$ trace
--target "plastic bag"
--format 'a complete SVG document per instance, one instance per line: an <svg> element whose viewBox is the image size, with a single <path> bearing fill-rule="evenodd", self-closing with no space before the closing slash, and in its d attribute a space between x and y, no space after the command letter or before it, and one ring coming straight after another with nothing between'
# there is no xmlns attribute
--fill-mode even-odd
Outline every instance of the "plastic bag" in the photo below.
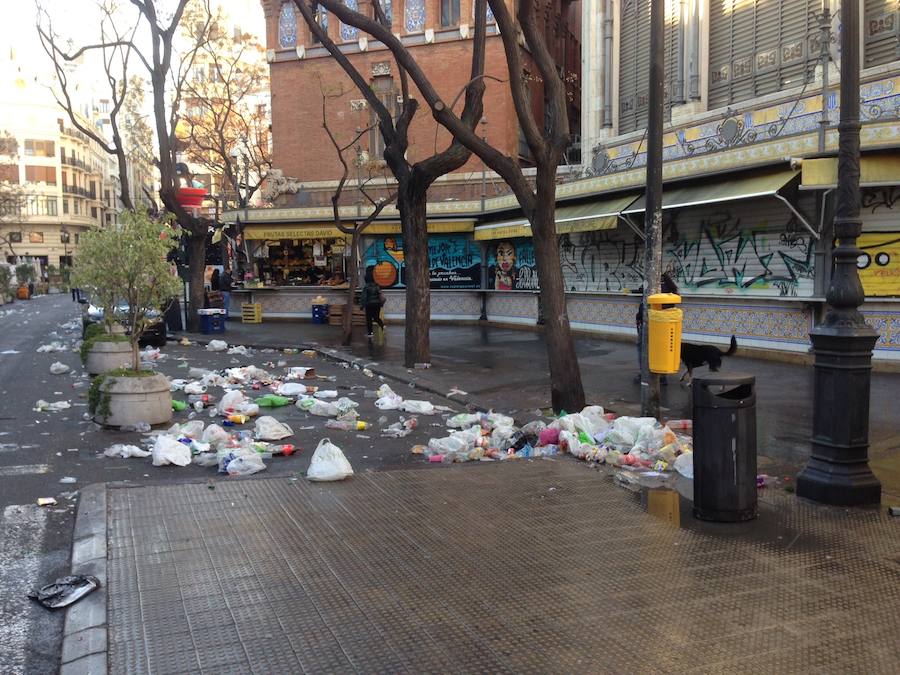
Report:
<svg viewBox="0 0 900 675"><path fill-rule="evenodd" d="M184 392L189 395L199 395L207 392L207 386L199 382L191 382L184 385Z"/></svg>
<svg viewBox="0 0 900 675"><path fill-rule="evenodd" d="M376 393L379 398L392 395L395 395L395 393L389 385L384 383L377 388Z"/></svg>
<svg viewBox="0 0 900 675"><path fill-rule="evenodd" d="M604 443L621 452L627 453L634 447L641 429L649 426L651 429L658 424L656 419L648 417L644 418L623 416L616 419L613 423L612 428L606 436Z"/></svg>
<svg viewBox="0 0 900 675"><path fill-rule="evenodd" d="M334 403L338 408L340 415L349 411L349 410L358 408L359 404L351 399L346 397L341 397Z"/></svg>
<svg viewBox="0 0 900 675"><path fill-rule="evenodd" d="M232 476L252 475L266 468L262 457L257 453L253 452L239 455L228 462L225 468L226 473Z"/></svg>
<svg viewBox="0 0 900 675"><path fill-rule="evenodd" d="M451 428L458 428L463 429L471 427L471 426L480 425L482 415L477 413L472 414L464 413L460 413L447 420L447 426Z"/></svg>
<svg viewBox="0 0 900 675"><path fill-rule="evenodd" d="M389 393L379 397L375 402L375 406L381 410L392 410L399 409L403 402L403 398L391 391Z"/></svg>
<svg viewBox="0 0 900 675"><path fill-rule="evenodd" d="M254 435L257 440L263 440L270 441L279 440L293 435L293 430L287 425L270 416L264 416L257 419L255 425L255 433Z"/></svg>
<svg viewBox="0 0 900 675"><path fill-rule="evenodd" d="M168 435L176 437L200 438L202 436L204 429L204 425L202 421L198 420L193 420L182 424L174 424L167 432Z"/></svg>
<svg viewBox="0 0 900 675"><path fill-rule="evenodd" d="M307 474L308 480L321 482L342 480L354 474L352 467L339 447L335 445L327 438L323 438L319 443L312 457Z"/></svg>
<svg viewBox="0 0 900 675"><path fill-rule="evenodd" d="M217 446L226 442L230 439L230 435L221 426L214 424L210 424L203 432L200 440L213 446Z"/></svg>
<svg viewBox="0 0 900 675"><path fill-rule="evenodd" d="M153 466L162 466L170 464L180 466L188 466L191 462L191 452L188 446L168 436L161 435L157 437L156 441L152 449Z"/></svg>
<svg viewBox="0 0 900 675"><path fill-rule="evenodd" d="M233 409L244 402L248 401L247 397L240 391L236 390L227 391L217 405L217 411L221 414L230 409Z"/></svg>
<svg viewBox="0 0 900 675"><path fill-rule="evenodd" d="M249 354L248 348L242 345L232 347L227 350L227 354L232 355L241 355L245 356Z"/></svg>
<svg viewBox="0 0 900 675"><path fill-rule="evenodd" d="M493 428L502 426L506 427L514 425L514 418L498 413L490 412L484 417L490 428Z"/></svg>
<svg viewBox="0 0 900 675"><path fill-rule="evenodd" d="M674 469L681 475L692 480L694 476L693 467L693 452L683 454L677 457L674 462Z"/></svg>
<svg viewBox="0 0 900 675"><path fill-rule="evenodd" d="M315 368L297 367L291 367L288 372L286 379L291 380L315 378Z"/></svg>
<svg viewBox="0 0 900 675"><path fill-rule="evenodd" d="M275 394L268 394L257 399L255 402L259 407L281 407L289 405L291 401L289 398Z"/></svg>
<svg viewBox="0 0 900 675"><path fill-rule="evenodd" d="M278 395L291 397L294 396L307 395L305 394L310 393L307 385L293 382L288 382L281 385L275 390Z"/></svg>
<svg viewBox="0 0 900 675"><path fill-rule="evenodd" d="M304 407L309 413L317 416L330 417L335 417L341 413L341 411L337 404L333 402L323 401L312 399L305 399L308 400L312 400L312 404Z"/></svg>
<svg viewBox="0 0 900 675"><path fill-rule="evenodd" d="M313 397L320 399L328 399L337 398L338 394L337 390L319 390L314 393Z"/></svg>
<svg viewBox="0 0 900 675"><path fill-rule="evenodd" d="M50 365L50 370L51 374L58 375L66 373L70 371L70 367L67 365L57 361Z"/></svg>
<svg viewBox="0 0 900 675"><path fill-rule="evenodd" d="M215 339L210 341L207 345L206 350L213 352L224 351L228 349L228 344L224 341Z"/></svg>
<svg viewBox="0 0 900 675"><path fill-rule="evenodd" d="M107 457L124 458L144 458L150 456L151 452L143 450L137 446L124 444L114 444L105 450L103 454Z"/></svg>
<svg viewBox="0 0 900 675"><path fill-rule="evenodd" d="M434 405L428 401L422 400L409 400L409 399L402 402L399 409L406 412L425 415L433 415L435 411Z"/></svg>

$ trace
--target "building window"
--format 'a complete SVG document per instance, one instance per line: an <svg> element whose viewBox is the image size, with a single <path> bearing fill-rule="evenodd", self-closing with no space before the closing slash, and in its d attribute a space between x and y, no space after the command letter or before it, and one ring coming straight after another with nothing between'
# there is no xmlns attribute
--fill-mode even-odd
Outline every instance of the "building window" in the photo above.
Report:
<svg viewBox="0 0 900 675"><path fill-rule="evenodd" d="M30 244L44 244L44 234L41 232L29 232L28 238Z"/></svg>
<svg viewBox="0 0 900 675"><path fill-rule="evenodd" d="M73 202L74 211L74 215L80 215L81 213L80 205L80 201L76 198Z"/></svg>
<svg viewBox="0 0 900 675"><path fill-rule="evenodd" d="M296 47L297 41L297 21L294 2L290 1L282 4L279 16L278 26L279 46L286 49Z"/></svg>
<svg viewBox="0 0 900 675"><path fill-rule="evenodd" d="M358 29L353 26L342 23L340 25L340 35L342 40L347 41L352 41L358 39ZM343 0L343 4L349 9L354 11L358 11L358 0Z"/></svg>
<svg viewBox="0 0 900 675"><path fill-rule="evenodd" d="M460 19L460 0L441 0L441 25L445 27L458 26Z"/></svg>
<svg viewBox="0 0 900 675"><path fill-rule="evenodd" d="M98 216L98 212L97 207L96 207L91 206L91 217L96 220Z"/></svg>
<svg viewBox="0 0 900 675"><path fill-rule="evenodd" d="M406 0L404 11L404 22L406 30L408 33L420 32L424 30L426 19L426 11L425 0Z"/></svg>
<svg viewBox="0 0 900 675"><path fill-rule="evenodd" d="M63 214L69 214L69 199L65 198L62 200Z"/></svg>
<svg viewBox="0 0 900 675"><path fill-rule="evenodd" d="M372 90L378 98L391 114L392 118L396 120L398 113L397 96L392 77L388 76L377 76L372 82ZM378 125L379 120L376 112L372 109L370 122L373 126L370 132L369 155L371 160L382 159L385 149L384 140Z"/></svg>
<svg viewBox="0 0 900 675"><path fill-rule="evenodd" d="M328 30L328 15L326 10L320 6L315 7L315 17L316 21L323 31L327 34ZM313 33L310 40L314 43L318 43L319 41L317 37Z"/></svg>
<svg viewBox="0 0 900 675"><path fill-rule="evenodd" d="M48 157L55 157L55 141L43 140L26 139L25 144L25 156Z"/></svg>
<svg viewBox="0 0 900 675"><path fill-rule="evenodd" d="M865 0L864 7L865 15L863 23L864 27L864 67L870 67L887 63L900 58L900 39L897 34L900 29L900 5L894 0Z"/></svg>
<svg viewBox="0 0 900 675"><path fill-rule="evenodd" d="M10 243L22 243L22 231L14 231L9 233L8 238Z"/></svg>
<svg viewBox="0 0 900 675"><path fill-rule="evenodd" d="M28 202L28 215L37 216L57 216L57 201L56 197L32 196Z"/></svg>
<svg viewBox="0 0 900 675"><path fill-rule="evenodd" d="M393 13L392 0L380 0L381 7L384 13L387 20L387 25L392 28L393 24Z"/></svg>
<svg viewBox="0 0 900 675"><path fill-rule="evenodd" d="M43 166L36 166L26 165L25 169L27 182L43 182L49 185L56 185L56 168L51 166L47 167Z"/></svg>

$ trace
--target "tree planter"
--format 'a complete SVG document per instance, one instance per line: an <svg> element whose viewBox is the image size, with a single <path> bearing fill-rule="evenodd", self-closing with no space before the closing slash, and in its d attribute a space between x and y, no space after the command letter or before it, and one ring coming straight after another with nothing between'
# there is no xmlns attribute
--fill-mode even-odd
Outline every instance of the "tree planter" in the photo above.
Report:
<svg viewBox="0 0 900 675"><path fill-rule="evenodd" d="M168 378L159 374L144 376L105 376L100 385L100 403L95 414L95 420L105 425L118 427L146 422L151 425L168 423L172 417L172 400Z"/></svg>
<svg viewBox="0 0 900 675"><path fill-rule="evenodd" d="M85 361L84 367L89 374L96 375L131 366L132 350L130 343L126 341L105 341L97 340L92 346Z"/></svg>

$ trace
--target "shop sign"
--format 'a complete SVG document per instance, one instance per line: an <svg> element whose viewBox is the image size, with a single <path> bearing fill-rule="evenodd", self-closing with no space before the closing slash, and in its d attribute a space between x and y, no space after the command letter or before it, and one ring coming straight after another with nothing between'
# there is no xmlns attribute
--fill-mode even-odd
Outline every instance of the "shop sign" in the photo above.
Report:
<svg viewBox="0 0 900 675"><path fill-rule="evenodd" d="M249 240L281 240L304 239L323 239L342 238L346 236L334 226L323 226L319 226L269 227L246 226L244 230L245 237Z"/></svg>

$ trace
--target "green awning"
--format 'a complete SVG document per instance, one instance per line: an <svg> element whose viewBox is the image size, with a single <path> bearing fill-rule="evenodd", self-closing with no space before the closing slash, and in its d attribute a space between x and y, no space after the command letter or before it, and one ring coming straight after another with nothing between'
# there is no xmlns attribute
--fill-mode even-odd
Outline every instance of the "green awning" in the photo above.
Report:
<svg viewBox="0 0 900 675"><path fill-rule="evenodd" d="M559 234L611 229L616 229L619 214L636 200L637 194L621 195L604 200L569 206L559 206L556 210L556 229Z"/></svg>
<svg viewBox="0 0 900 675"><path fill-rule="evenodd" d="M693 206L700 206L723 202L769 196L778 196L778 192L796 177L799 172L792 170L783 170L769 173L728 179L717 182L687 185L683 187L669 188L664 187L662 209L683 208ZM646 210L644 195L633 204L623 211L627 214L640 213Z"/></svg>

